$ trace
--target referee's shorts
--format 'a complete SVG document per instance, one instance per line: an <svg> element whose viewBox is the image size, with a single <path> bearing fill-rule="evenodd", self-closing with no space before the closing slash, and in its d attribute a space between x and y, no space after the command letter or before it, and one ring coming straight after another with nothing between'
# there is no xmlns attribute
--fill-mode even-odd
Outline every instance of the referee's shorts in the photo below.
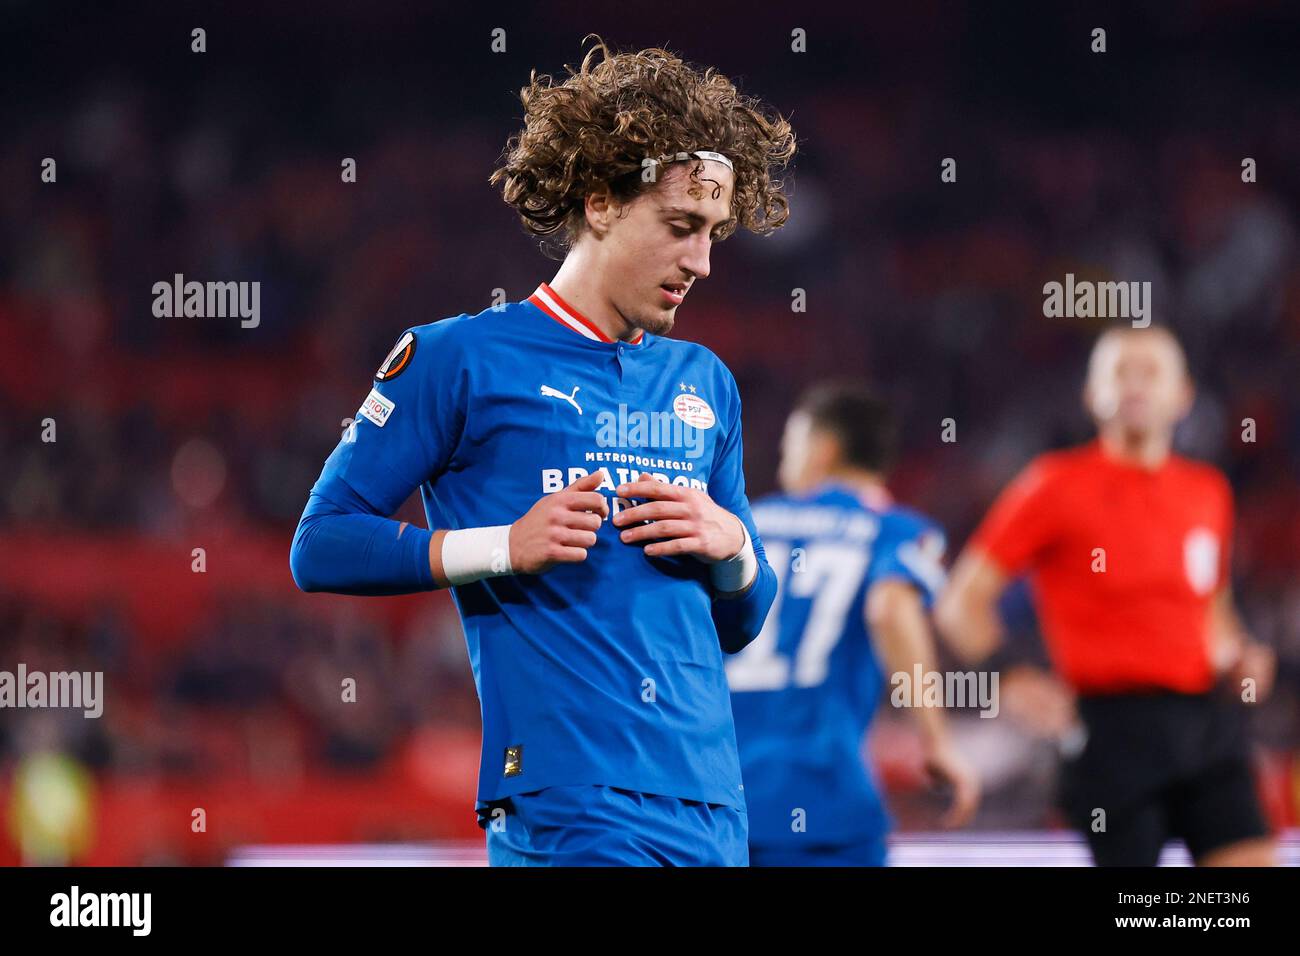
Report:
<svg viewBox="0 0 1300 956"><path fill-rule="evenodd" d="M1085 833L1097 866L1154 866L1167 839L1183 838L1194 861L1214 850L1240 841L1268 836L1270 831L1260 808L1250 764L1243 705L1224 691L1193 695L1159 690L1079 697L1079 712L1088 734L1085 748L1062 766L1060 802L1072 825Z"/></svg>

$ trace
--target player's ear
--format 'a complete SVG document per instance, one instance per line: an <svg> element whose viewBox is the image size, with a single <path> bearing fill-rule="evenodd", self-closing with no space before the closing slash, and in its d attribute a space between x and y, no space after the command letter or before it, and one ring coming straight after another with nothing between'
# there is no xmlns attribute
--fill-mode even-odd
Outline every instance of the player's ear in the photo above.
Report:
<svg viewBox="0 0 1300 956"><path fill-rule="evenodd" d="M841 440L827 429L813 429L809 443L809 456L815 473L821 475L827 474L836 468L841 462L843 451Z"/></svg>
<svg viewBox="0 0 1300 956"><path fill-rule="evenodd" d="M601 186L596 188L585 197L584 208L587 224L598 237L602 236L608 231L610 224L616 213L616 204L607 187Z"/></svg>

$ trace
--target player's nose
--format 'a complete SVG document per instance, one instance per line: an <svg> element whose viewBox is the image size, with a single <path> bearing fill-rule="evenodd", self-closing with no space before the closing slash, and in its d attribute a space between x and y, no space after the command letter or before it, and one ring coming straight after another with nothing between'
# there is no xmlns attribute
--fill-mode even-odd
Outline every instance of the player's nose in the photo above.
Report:
<svg viewBox="0 0 1300 956"><path fill-rule="evenodd" d="M691 242L679 262L679 266L686 272L698 279L706 278L710 271L710 259L711 241L706 237L701 236Z"/></svg>

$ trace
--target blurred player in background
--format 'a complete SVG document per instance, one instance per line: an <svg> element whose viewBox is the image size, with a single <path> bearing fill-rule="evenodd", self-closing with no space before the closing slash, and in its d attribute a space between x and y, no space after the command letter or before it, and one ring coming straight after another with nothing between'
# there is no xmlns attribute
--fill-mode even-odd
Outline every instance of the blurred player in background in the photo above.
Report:
<svg viewBox="0 0 1300 956"><path fill-rule="evenodd" d="M853 386L823 385L805 395L788 418L782 442L779 478L783 492L755 502L754 515L780 583L778 598L759 637L727 665L750 818L750 861L755 866L884 865L890 818L872 775L862 759L863 740L889 673L933 672L936 654L926 614L943 580L944 536L929 519L893 503L884 482L894 443L892 417L881 402ZM922 734L926 768L952 785L954 799L944 823L961 826L972 818L980 796L977 778L949 741L941 708L913 707Z"/></svg>
<svg viewBox="0 0 1300 956"><path fill-rule="evenodd" d="M1099 438L1081 447L1040 456L1002 493L958 560L938 610L938 624L955 651L971 662L986 659L1002 640L997 600L1013 576L1032 572L1035 601L1051 660L1063 684L1049 678L1032 679L1022 695L1052 730L1065 735L1076 708L1085 744L1066 757L1062 781L1063 805L1072 823L1085 833L1098 865L1154 865L1167 838L1182 837L1198 865L1272 865L1276 851L1255 794L1241 700L1245 678L1259 700L1268 692L1273 672L1272 653L1246 636L1231 599L1228 553L1233 517L1232 490L1218 469L1171 454L1175 425L1190 412L1194 392L1179 343L1167 328L1110 328L1099 338L1091 354L1083 401L1097 424ZM1002 683L1009 711L1016 682Z"/></svg>
<svg viewBox="0 0 1300 956"><path fill-rule="evenodd" d="M711 70L701 73L662 49L614 55L599 43L562 84L535 75L521 94L526 121L492 178L532 235L559 239L568 252L559 271L527 300L407 330L381 366L351 434L335 449L311 493L290 556L295 578L304 589L387 595L451 585L467 638L484 724L477 804L492 865L746 865L745 804L722 654L741 649L758 634L777 589L744 493L739 389L729 370L707 348L666 337L687 290L710 273L710 247L740 226L765 234L785 223L789 208L773 173L796 150L790 125ZM388 519L417 487L421 490L430 530Z"/></svg>

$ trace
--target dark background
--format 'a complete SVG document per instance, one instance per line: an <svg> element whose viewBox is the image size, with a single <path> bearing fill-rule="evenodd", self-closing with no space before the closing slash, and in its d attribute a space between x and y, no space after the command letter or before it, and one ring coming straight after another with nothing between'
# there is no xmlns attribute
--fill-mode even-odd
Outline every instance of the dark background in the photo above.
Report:
<svg viewBox="0 0 1300 956"><path fill-rule="evenodd" d="M903 422L904 455L891 483L896 496L943 522L955 552L1002 484L1036 453L1088 437L1079 397L1088 346L1105 321L1043 318L1042 284L1065 277L1152 282L1158 312L1183 337L1201 391L1179 448L1226 469L1238 497L1234 584L1251 630L1280 653L1279 688L1254 714L1262 788L1274 821L1294 824L1300 720L1300 272L1295 219L1300 180L1300 12L1288 3L1133 3L1107 7L914 3L872 9L815 4L548 5L532 7L319 2L261 5L2 3L0 210L0 668L104 670L107 695L100 721L58 711L0 711L0 861L213 862L241 843L478 838L471 811L479 712L457 619L445 594L373 600L299 595L288 573L287 548L308 489L395 337L407 327L525 296L556 271L486 181L521 112L515 95L532 68L554 74L579 61L590 31L621 49L665 44L691 61L716 67L790 118L802 145L790 174L791 222L766 240L740 234L714 250L712 273L678 316L676 335L710 345L736 373L745 403L746 466L751 498L773 489L779 429L795 395L823 377L866 379L892 400ZM959 720L959 731L990 788L979 828L1053 827L1051 746L1007 721ZM181 272L187 279L261 281L261 324L152 316L152 285ZM936 803L923 792L909 721L883 714L871 745L904 829L933 829ZM1017 656L1043 658L1022 588L1007 603ZM339 703L339 680L357 679L358 703ZM958 182L939 182L942 158L958 159ZM357 159L358 182L340 183L341 158ZM190 53L191 28L207 29L207 53ZM1091 29L1106 28L1108 53L1090 53ZM40 182L43 158L58 160L58 183ZM808 53L790 52L792 29L806 29ZM1258 183L1241 182L1242 158L1257 160ZM942 419L957 421L957 443L940 442ZM792 289L806 289L808 312L791 312ZM506 30L506 53L490 52L495 27ZM1257 421L1257 441L1240 440L1245 417ZM45 418L57 422L57 442L40 441Z"/></svg>

